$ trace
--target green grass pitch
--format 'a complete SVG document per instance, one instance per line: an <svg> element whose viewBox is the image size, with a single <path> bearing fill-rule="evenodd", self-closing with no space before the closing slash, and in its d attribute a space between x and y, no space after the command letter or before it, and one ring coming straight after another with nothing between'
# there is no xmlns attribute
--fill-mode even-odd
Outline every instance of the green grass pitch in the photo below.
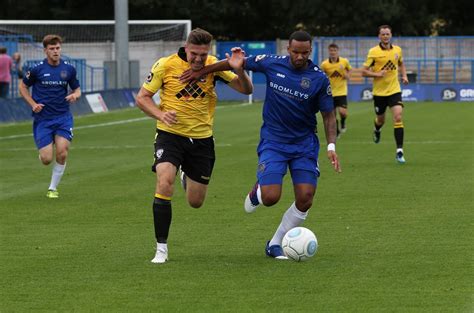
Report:
<svg viewBox="0 0 474 313"><path fill-rule="evenodd" d="M272 208L260 208L251 216L243 212L243 199L255 181L256 149L261 121L261 103L247 106L222 103L216 112L215 131L217 161L205 204L200 210L189 207L178 183L173 200L173 222L169 240L170 262L162 266L150 263L155 251L151 206L154 192L155 178L150 169L153 152L154 121L145 117L137 108L76 118L75 136L70 153L65 175L59 187L60 199L52 200L45 197L52 168L40 165L32 138L26 135L31 132L31 123L0 125L0 312L54 311L169 312L473 312L473 131L474 103L406 103L404 114L406 165L396 165L393 132L390 121L383 129L381 144L372 143L373 109L371 103L351 103L349 109L348 130L336 144L343 171L340 175L332 170L324 152L326 144L323 129L319 128L323 148L320 157L321 176L313 207L304 225L316 233L320 245L317 255L305 263L277 261L264 256L264 246L275 230L283 213L293 200L291 183L287 176L281 202Z"/></svg>

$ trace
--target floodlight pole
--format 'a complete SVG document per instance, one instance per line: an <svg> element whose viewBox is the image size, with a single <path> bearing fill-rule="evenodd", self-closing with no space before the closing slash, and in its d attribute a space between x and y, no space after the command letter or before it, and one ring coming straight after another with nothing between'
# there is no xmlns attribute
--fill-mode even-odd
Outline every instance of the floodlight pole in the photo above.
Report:
<svg viewBox="0 0 474 313"><path fill-rule="evenodd" d="M129 58L129 39L128 16L128 0L114 0L115 26L115 58L117 65L117 88L130 88Z"/></svg>

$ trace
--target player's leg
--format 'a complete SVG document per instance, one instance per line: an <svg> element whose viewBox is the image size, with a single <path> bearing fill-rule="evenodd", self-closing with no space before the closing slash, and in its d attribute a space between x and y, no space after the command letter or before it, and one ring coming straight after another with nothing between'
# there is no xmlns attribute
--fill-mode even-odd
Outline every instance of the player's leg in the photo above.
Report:
<svg viewBox="0 0 474 313"><path fill-rule="evenodd" d="M385 122L385 113L387 106L387 97L378 96L374 96L374 108L376 116L374 122L374 124L373 139L375 143L379 143L380 142L381 134L381 129Z"/></svg>
<svg viewBox="0 0 474 313"><path fill-rule="evenodd" d="M70 143L70 141L62 136L56 135L55 138L55 151L56 149L55 158L55 162L53 166L50 184L48 190L47 196L51 198L59 198L59 192L57 191L57 187L60 182L65 170L66 164Z"/></svg>
<svg viewBox="0 0 474 313"><path fill-rule="evenodd" d="M186 196L189 205L194 208L199 208L203 205L207 192L215 161L214 139L211 137L208 138L187 140L186 144L186 154L185 152L181 168L183 174L182 179L182 185L185 186Z"/></svg>
<svg viewBox="0 0 474 313"><path fill-rule="evenodd" d="M66 115L51 121L50 129L52 129L54 133L55 159L55 162L52 171L50 186L49 185L47 196L51 198L58 198L59 194L57 190L57 187L64 173L66 165L66 161L68 156L69 147L73 137L72 131L73 127L73 118L71 114Z"/></svg>
<svg viewBox="0 0 474 313"><path fill-rule="evenodd" d="M312 149L308 149L307 156L303 155L290 161L289 165L294 187L295 200L283 215L281 222L276 231L269 244L270 246L277 245L281 245L281 242L284 236L289 230L302 224L306 218L308 210L312 207L313 199L316 190L317 180L319 176L319 171L317 159L317 154L318 148L314 148ZM311 147L311 143L307 146Z"/></svg>
<svg viewBox="0 0 474 313"><path fill-rule="evenodd" d="M247 213L253 213L260 204L267 206L271 206L277 203L281 196L283 176L287 173L287 158L284 152L279 152L274 143L262 139L257 150L259 157L257 172L257 181L251 190L247 195L244 202L244 208Z"/></svg>
<svg viewBox="0 0 474 313"><path fill-rule="evenodd" d="M319 142L316 136L308 138L300 144L288 146L288 151L293 152L295 157L288 162L294 187L295 201L286 211L283 216L281 221L272 238L267 245L267 255L274 256L280 251L284 257L281 247L281 243L284 236L289 230L302 224L306 218L307 212L311 207L316 188L317 180L319 176L319 169L317 160L319 149Z"/></svg>
<svg viewBox="0 0 474 313"><path fill-rule="evenodd" d="M347 129L346 125L347 113L348 115L347 108L347 96L342 96L341 104L338 108L340 118L341 126L341 130L340 128L341 133L345 133Z"/></svg>
<svg viewBox="0 0 474 313"><path fill-rule="evenodd" d="M155 195L153 203L153 217L155 234L155 238L157 243L157 247L155 256L151 262L156 263L165 263L168 259L168 247L167 243L172 217L172 198L174 190L174 185L177 169L180 165L183 157L184 149L182 146L184 141L183 137L160 131L157 131L155 142L154 164L152 166L152 171L156 172L156 182Z"/></svg>
<svg viewBox="0 0 474 313"><path fill-rule="evenodd" d="M169 162L164 162L156 164L156 181L155 196L153 204L153 213L155 236L157 244L157 248L155 256L151 262L156 263L165 263L168 259L168 250L167 241L172 218L172 210L171 201L174 190L174 183L177 169L176 166Z"/></svg>
<svg viewBox="0 0 474 313"><path fill-rule="evenodd" d="M404 136L404 126L402 116L403 108L403 104L401 100L401 94L396 94L390 97L392 97L393 104L391 107L394 129L394 136L396 144L397 149L396 150L396 159L398 163L402 164L406 162L404 156L403 146Z"/></svg>
<svg viewBox="0 0 474 313"><path fill-rule="evenodd" d="M49 165L53 160L54 154L53 143L51 143L39 149L39 158L41 162L45 165Z"/></svg>
<svg viewBox="0 0 474 313"><path fill-rule="evenodd" d="M54 144L54 134L53 129L51 129L49 121L45 120L35 120L33 123L33 135L35 143L38 149L40 161L45 165L49 165L53 161L54 155L53 142Z"/></svg>

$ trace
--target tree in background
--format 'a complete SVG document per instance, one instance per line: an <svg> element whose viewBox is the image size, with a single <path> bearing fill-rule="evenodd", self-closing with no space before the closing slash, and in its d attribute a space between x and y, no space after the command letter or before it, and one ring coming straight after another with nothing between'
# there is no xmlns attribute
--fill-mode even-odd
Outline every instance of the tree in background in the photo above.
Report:
<svg viewBox="0 0 474 313"><path fill-rule="evenodd" d="M189 0L173 1L151 0L129 0L129 19L191 19L194 27L201 27L211 32L219 40L273 40L277 38L287 38L296 28L303 28L316 36L375 36L379 24L391 24L397 32L393 35L416 36L443 35L474 35L474 21L469 14L474 11L474 2L467 0L450 1L436 0L347 0L333 1L313 0L233 1ZM96 0L21 0L3 0L0 19L41 20L101 20L114 18L113 0L104 0L98 5Z"/></svg>

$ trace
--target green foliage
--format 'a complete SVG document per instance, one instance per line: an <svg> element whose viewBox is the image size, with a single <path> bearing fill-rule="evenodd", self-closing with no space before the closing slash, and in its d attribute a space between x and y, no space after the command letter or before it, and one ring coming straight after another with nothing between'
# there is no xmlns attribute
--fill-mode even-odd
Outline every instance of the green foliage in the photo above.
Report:
<svg viewBox="0 0 474 313"><path fill-rule="evenodd" d="M344 171L336 175L322 151L320 156L321 176L314 204L304 225L316 232L320 245L318 254L306 263L279 262L264 256L264 246L275 230L284 211L293 202L293 193L289 179L285 179L284 192L280 203L270 208L260 208L252 215L244 214L243 199L255 181L256 149L262 104L247 106L218 104L215 131L217 161L205 204L199 209L189 208L179 185L173 198L173 221L170 238L170 263L163 265L150 264L155 248L152 220L152 203L155 179L150 170L153 151L154 121L150 119L123 124L89 128L83 126L143 117L137 108L77 118L75 134L65 175L60 185L60 199L52 200L45 197L52 167L40 166L31 136L7 140L1 137L31 133L31 124L0 125L0 294L0 312L56 311L97 312L467 312L472 309L473 212L472 208L473 172L473 103L407 103L404 111L407 165L396 165L393 131L389 123L382 129L382 142L376 146L371 140L373 113L372 103L350 103L347 131L338 142L337 149Z"/></svg>
<svg viewBox="0 0 474 313"><path fill-rule="evenodd" d="M191 19L194 27L200 27L210 31L218 40L273 40L277 38L287 38L296 28L303 27L316 36L371 36L376 34L377 25L392 24L395 35L415 36L422 35L474 35L474 22L469 13L473 11L472 1L465 0L455 1L427 0L416 1L410 0L343 0L339 1L305 0L290 1L286 0L264 1L183 0L179 1L135 0L129 2L129 19ZM0 19L81 19L85 20L98 19L114 19L114 0L101 1L100 5L91 0L64 1L58 0L23 0L20 6L13 0L5 0L7 10L0 10Z"/></svg>

